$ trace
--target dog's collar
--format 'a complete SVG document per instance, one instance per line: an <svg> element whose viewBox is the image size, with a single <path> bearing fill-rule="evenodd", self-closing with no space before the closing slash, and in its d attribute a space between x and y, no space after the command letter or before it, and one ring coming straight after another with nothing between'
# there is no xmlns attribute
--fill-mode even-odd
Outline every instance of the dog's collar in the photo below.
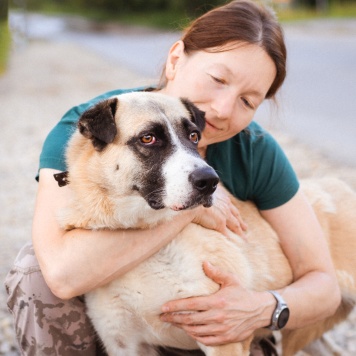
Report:
<svg viewBox="0 0 356 356"><path fill-rule="evenodd" d="M69 185L68 174L70 172L66 171L64 172L54 174L54 178L58 183L59 187L62 187L67 185L68 183Z"/></svg>

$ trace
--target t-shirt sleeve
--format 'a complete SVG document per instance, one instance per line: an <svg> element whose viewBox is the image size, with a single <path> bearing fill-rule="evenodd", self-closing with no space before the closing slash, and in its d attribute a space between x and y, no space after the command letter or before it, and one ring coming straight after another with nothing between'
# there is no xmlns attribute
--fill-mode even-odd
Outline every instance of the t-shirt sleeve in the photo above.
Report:
<svg viewBox="0 0 356 356"><path fill-rule="evenodd" d="M280 146L272 136L256 123L254 122L249 125L248 129L238 134L234 137L226 141L215 144L208 147L207 156L208 163L217 171L222 182L229 191L237 198L244 201L249 200L253 201L260 210L265 210L274 208L282 205L288 201L295 195L299 188L299 183L295 173L288 159Z"/></svg>
<svg viewBox="0 0 356 356"><path fill-rule="evenodd" d="M65 157L65 149L68 141L75 129L78 118L77 110L73 108L65 114L61 121L59 121L56 125L50 132L46 138L43 145L39 163L39 169L46 168L50 168L59 170L64 171L66 170Z"/></svg>
<svg viewBox="0 0 356 356"><path fill-rule="evenodd" d="M295 195L299 188L299 182L292 166L281 147L271 135L265 132L262 137L256 139L254 143L251 171L251 197L261 211L274 208L282 205L287 202Z"/></svg>

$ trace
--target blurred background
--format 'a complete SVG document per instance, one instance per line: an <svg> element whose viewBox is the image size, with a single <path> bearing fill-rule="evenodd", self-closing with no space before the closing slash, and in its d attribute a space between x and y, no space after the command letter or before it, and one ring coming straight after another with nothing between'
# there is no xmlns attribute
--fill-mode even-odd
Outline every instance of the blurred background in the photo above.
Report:
<svg viewBox="0 0 356 356"><path fill-rule="evenodd" d="M20 247L31 238L31 223L37 185L35 178L42 144L49 131L69 108L109 90L156 83L170 47L190 20L215 6L228 2L220 0L0 0L0 143L1 147L0 166L0 202L2 209L0 216L0 281L3 281ZM286 81L275 103L264 103L256 114L256 119L269 129L281 144L300 178L334 176L346 180L356 191L356 0L264 0L276 12L284 29L288 53L288 72ZM356 317L355 312L349 320L327 335L328 344L332 345L334 355L356 355ZM0 290L0 355L17 356L11 316L7 310L5 289ZM324 350L320 355L332 355Z"/></svg>

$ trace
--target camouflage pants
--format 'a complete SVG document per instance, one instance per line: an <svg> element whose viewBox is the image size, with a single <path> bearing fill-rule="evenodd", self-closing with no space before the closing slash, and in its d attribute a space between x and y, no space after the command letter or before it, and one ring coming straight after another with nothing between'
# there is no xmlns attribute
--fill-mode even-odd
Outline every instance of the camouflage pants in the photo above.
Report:
<svg viewBox="0 0 356 356"><path fill-rule="evenodd" d="M20 251L15 260L13 267L6 277L5 284L8 295L8 308L13 313L16 335L22 355L29 356L55 355L62 356L78 356L83 355L87 356L106 355L101 346L94 329L87 315L83 297L78 297L67 300L62 300L53 295L44 280L33 249L32 244L26 244ZM160 354L166 356L176 356L183 355L200 356L204 354L200 351L194 351L190 352L172 349L161 349ZM254 351L250 353L255 356L265 354L255 345L251 346Z"/></svg>
<svg viewBox="0 0 356 356"><path fill-rule="evenodd" d="M83 298L79 297L68 300L62 300L53 295L44 280L31 244L27 244L20 251L11 270L6 277L5 284L8 294L8 307L13 314L15 327L16 335L22 355L30 356L51 355L75 356L80 355L93 356L100 353L95 332L85 312L85 305Z"/></svg>

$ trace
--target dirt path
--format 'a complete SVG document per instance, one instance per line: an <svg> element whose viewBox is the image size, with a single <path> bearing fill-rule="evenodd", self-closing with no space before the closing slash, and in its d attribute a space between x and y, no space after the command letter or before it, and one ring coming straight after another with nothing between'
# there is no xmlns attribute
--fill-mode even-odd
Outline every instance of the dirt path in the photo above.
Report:
<svg viewBox="0 0 356 356"><path fill-rule="evenodd" d="M114 64L91 52L63 43L34 42L12 54L8 72L0 78L1 125L0 138L2 155L0 161L0 202L3 210L0 216L0 280L3 280L17 252L24 242L30 240L32 215L37 185L34 178L36 174L38 158L43 141L48 132L68 108L91 98L103 92L116 88L133 87L153 82ZM356 170L329 162L323 157L309 147L304 146L280 132L275 132L277 138L285 149L300 177L333 175L348 181L356 190ZM14 347L11 317L6 309L5 291L2 287L0 294L0 355L18 355ZM330 334L332 339L351 354L356 354L356 317L355 312L348 322L343 324L334 332ZM347 355L345 350L342 355Z"/></svg>

